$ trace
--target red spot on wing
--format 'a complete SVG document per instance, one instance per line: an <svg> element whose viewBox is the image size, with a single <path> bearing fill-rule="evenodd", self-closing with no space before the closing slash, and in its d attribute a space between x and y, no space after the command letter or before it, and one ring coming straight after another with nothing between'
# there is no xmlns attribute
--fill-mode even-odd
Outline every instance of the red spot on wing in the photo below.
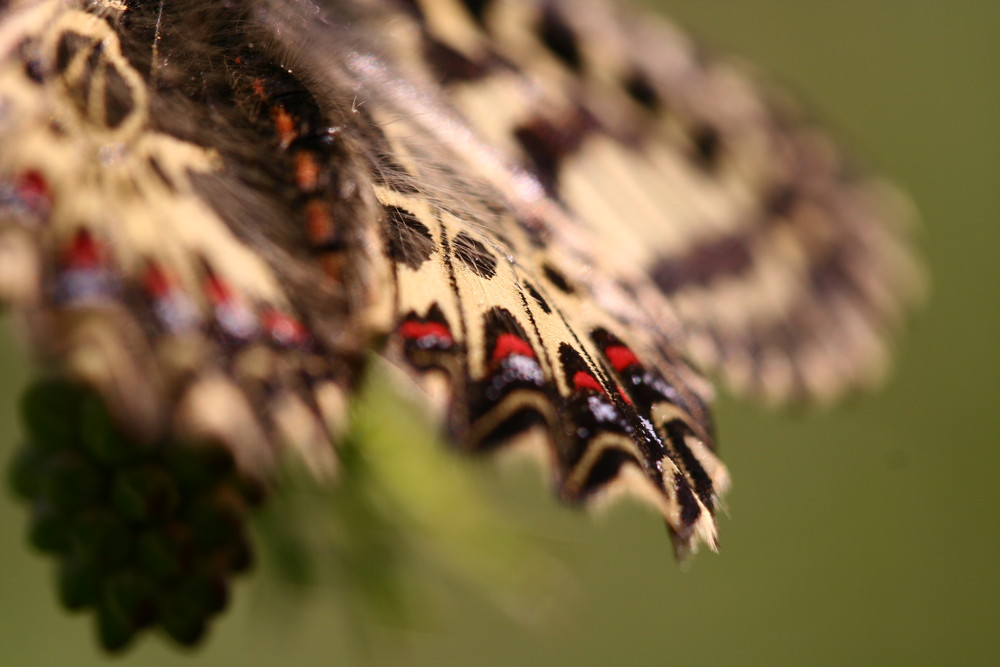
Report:
<svg viewBox="0 0 1000 667"><path fill-rule="evenodd" d="M262 314L262 323L269 336L279 344L297 346L305 344L309 340L309 335L303 324L289 315L274 309L269 309Z"/></svg>
<svg viewBox="0 0 1000 667"><path fill-rule="evenodd" d="M499 335L495 344L492 357L494 362L498 362L512 355L518 355L533 358L535 358L535 353L529 344L521 338L514 334L508 333L504 333Z"/></svg>
<svg viewBox="0 0 1000 667"><path fill-rule="evenodd" d="M216 323L226 334L241 340L248 340L259 333L259 321L256 312L250 307L242 293L234 290L221 278L212 272L208 272L203 283L206 297L211 303Z"/></svg>
<svg viewBox="0 0 1000 667"><path fill-rule="evenodd" d="M47 180L38 170L27 170L18 177L16 184L16 188L17 196L29 206L34 209L47 208L51 203L51 190Z"/></svg>
<svg viewBox="0 0 1000 667"><path fill-rule="evenodd" d="M76 233L73 239L64 254L64 260L69 269L83 270L99 268L104 262L104 252L89 230L80 228Z"/></svg>
<svg viewBox="0 0 1000 667"><path fill-rule="evenodd" d="M205 291L208 298L212 303L217 305L226 303L232 300L232 292L228 285L218 276L211 274L205 279Z"/></svg>
<svg viewBox="0 0 1000 667"><path fill-rule="evenodd" d="M573 377L573 386L576 391L589 390L604 393L604 388L593 375L584 371L577 371Z"/></svg>
<svg viewBox="0 0 1000 667"><path fill-rule="evenodd" d="M638 359L631 349L623 345L611 345L604 350L605 355L616 371L621 372L630 366L635 365L641 365Z"/></svg>
<svg viewBox="0 0 1000 667"><path fill-rule="evenodd" d="M147 268L143 277L143 285L148 294L157 299L164 298L173 288L173 281L164 268L156 263L150 263Z"/></svg>
<svg viewBox="0 0 1000 667"><path fill-rule="evenodd" d="M449 343L453 342L453 337L448 326L442 323L434 322L422 322L414 320L408 320L401 325L399 329L401 335L405 338L412 340L418 340L430 337L435 337L445 342Z"/></svg>

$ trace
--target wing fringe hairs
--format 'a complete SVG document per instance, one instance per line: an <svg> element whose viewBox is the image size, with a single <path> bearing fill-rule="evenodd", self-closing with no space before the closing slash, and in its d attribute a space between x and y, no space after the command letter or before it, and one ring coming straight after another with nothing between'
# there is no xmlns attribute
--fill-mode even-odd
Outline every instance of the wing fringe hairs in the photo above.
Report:
<svg viewBox="0 0 1000 667"><path fill-rule="evenodd" d="M714 514L729 477L716 454L708 405L712 389L688 361L716 371L739 389L775 401L830 397L866 381L917 281L904 232L879 211L878 185L859 176L794 108L741 69L716 58L667 25L653 29L598 2L356 0L321 4L273 0L221 3L83 0L6 3L0 13L0 296L23 321L45 366L75 384L45 384L39 395L63 395L71 424L80 424L92 390L110 414L98 431L132 443L161 478L175 475L173 451L204 451L185 442L219 444L232 462L202 461L212 493L240 498L234 523L272 482L279 461L295 461L321 480L334 475L349 402L373 349L413 378L458 449L472 452L530 450L545 462L561 499L583 505L627 491L650 502L665 518L679 556L717 541ZM158 622L180 641L195 641L217 605L210 600L180 621L134 593L121 622L102 620L105 645L119 647L140 627ZM111 502L123 465L85 443L75 449L76 467L105 466L93 502ZM36 451L64 452L81 437L48 431L41 417L27 420ZM132 520L175 518L189 511L148 499ZM28 460L22 492L42 506L38 477L52 465ZM234 557L208 579L223 580L243 562ZM71 548L55 539L47 547L71 560Z"/></svg>

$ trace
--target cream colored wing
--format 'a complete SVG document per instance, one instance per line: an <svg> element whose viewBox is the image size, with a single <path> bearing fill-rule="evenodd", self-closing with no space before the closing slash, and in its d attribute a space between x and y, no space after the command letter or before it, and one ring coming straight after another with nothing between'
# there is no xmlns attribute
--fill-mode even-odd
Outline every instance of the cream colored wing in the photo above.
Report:
<svg viewBox="0 0 1000 667"><path fill-rule="evenodd" d="M722 376L739 392L775 402L812 398L827 399L876 378L886 363L887 335L896 327L903 309L920 293L920 278L909 243L910 212L904 200L883 183L858 172L837 147L795 105L741 63L715 55L670 24L607 2L591 0L512 0L508 2L461 2L457 0L414 1L411 32L460 115L505 159L532 174L551 197L601 238L602 252L619 255L621 280L697 364Z"/></svg>

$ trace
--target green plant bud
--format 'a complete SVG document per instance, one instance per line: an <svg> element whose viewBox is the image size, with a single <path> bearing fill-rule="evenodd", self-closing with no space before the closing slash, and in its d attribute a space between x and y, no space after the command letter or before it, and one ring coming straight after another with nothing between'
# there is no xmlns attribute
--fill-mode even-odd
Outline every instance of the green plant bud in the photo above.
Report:
<svg viewBox="0 0 1000 667"><path fill-rule="evenodd" d="M58 589L60 601L64 607L70 610L77 610L97 604L100 595L102 582L100 571L93 564L72 556L64 559L60 562L58 573Z"/></svg>
<svg viewBox="0 0 1000 667"><path fill-rule="evenodd" d="M151 529L143 532L137 539L137 557L140 568L145 572L158 578L176 577L182 572L182 560L184 556L185 547L174 540L162 530L156 529Z"/></svg>
<svg viewBox="0 0 1000 667"><path fill-rule="evenodd" d="M107 410L103 400L95 393L91 392L81 404L80 435L83 446L87 452L100 462L115 466L138 460L145 454L148 448L131 440L122 434Z"/></svg>
<svg viewBox="0 0 1000 667"><path fill-rule="evenodd" d="M99 604L97 612L96 621L98 640L102 647L109 652L116 652L125 649L132 641L139 628L129 618L121 616L108 606L104 604Z"/></svg>
<svg viewBox="0 0 1000 667"><path fill-rule="evenodd" d="M189 573L193 570L198 555L191 527L187 522L176 520L157 529L170 541L171 548L177 557L182 575Z"/></svg>
<svg viewBox="0 0 1000 667"><path fill-rule="evenodd" d="M31 385L22 396L20 412L26 431L35 444L47 450L59 449L73 446L77 441L80 418L80 407L84 391L77 385L63 380L44 380Z"/></svg>
<svg viewBox="0 0 1000 667"><path fill-rule="evenodd" d="M209 617L224 610L228 603L229 593L225 580L221 577L201 574L194 574L183 579L170 593L164 601L160 621L163 628L171 637L180 643L188 645L196 643L203 635L206 629L206 622Z"/></svg>
<svg viewBox="0 0 1000 667"><path fill-rule="evenodd" d="M122 572L109 576L104 583L101 605L113 613L129 620L135 628L146 627L154 623L158 616L158 588L151 578L137 572Z"/></svg>
<svg viewBox="0 0 1000 667"><path fill-rule="evenodd" d="M104 492L106 485L105 480L99 469L81 455L70 451L65 451L53 456L46 467L42 486L45 497L55 506L67 512L84 510L96 503Z"/></svg>
<svg viewBox="0 0 1000 667"><path fill-rule="evenodd" d="M133 552L133 535L128 525L113 513L106 510L94 510L80 517L73 526L71 544L74 555L88 562L104 566L114 566L125 562Z"/></svg>
<svg viewBox="0 0 1000 667"><path fill-rule="evenodd" d="M239 494L248 508L256 508L262 505L267 498L267 490L264 484L260 481L237 473L227 483L237 490Z"/></svg>
<svg viewBox="0 0 1000 667"><path fill-rule="evenodd" d="M33 500L41 494L43 476L47 459L45 452L40 448L26 442L17 450L8 467L8 477L10 488L21 498L27 500Z"/></svg>
<svg viewBox="0 0 1000 667"><path fill-rule="evenodd" d="M207 629L205 618L199 615L195 616L186 616L182 614L172 613L161 618L160 625L170 638L184 646L195 646L204 636Z"/></svg>
<svg viewBox="0 0 1000 667"><path fill-rule="evenodd" d="M229 489L221 489L209 495L201 502L196 503L192 510L191 522L197 547L201 550L205 550L235 542L242 538L245 509L242 501L236 492Z"/></svg>
<svg viewBox="0 0 1000 667"><path fill-rule="evenodd" d="M218 565L217 571L236 574L248 571L253 566L253 552L249 543L245 536L241 534L239 538L219 549L213 558Z"/></svg>
<svg viewBox="0 0 1000 667"><path fill-rule="evenodd" d="M226 609L229 603L229 589L225 576L213 575L194 577L190 580L197 583L196 589L200 595L199 602L207 614L216 614ZM192 595L196 594L192 590Z"/></svg>
<svg viewBox="0 0 1000 667"><path fill-rule="evenodd" d="M165 450L165 463L177 479L179 484L186 490L201 490L213 486L233 473L235 466L231 454L220 445L209 443L172 443Z"/></svg>
<svg viewBox="0 0 1000 667"><path fill-rule="evenodd" d="M112 497L115 507L125 516L131 520L148 522L168 519L177 511L181 500L179 490L172 476L163 468L152 465L144 465L123 471L116 478L113 485Z"/></svg>
<svg viewBox="0 0 1000 667"><path fill-rule="evenodd" d="M65 552L69 548L70 540L70 529L72 524L71 519L46 502L35 502L28 533L30 543L37 549L44 552L55 553Z"/></svg>
<svg viewBox="0 0 1000 667"><path fill-rule="evenodd" d="M224 577L204 572L197 572L185 577L174 590L175 596L175 601L180 601L182 606L192 615L208 616L222 611L228 605L229 591Z"/></svg>

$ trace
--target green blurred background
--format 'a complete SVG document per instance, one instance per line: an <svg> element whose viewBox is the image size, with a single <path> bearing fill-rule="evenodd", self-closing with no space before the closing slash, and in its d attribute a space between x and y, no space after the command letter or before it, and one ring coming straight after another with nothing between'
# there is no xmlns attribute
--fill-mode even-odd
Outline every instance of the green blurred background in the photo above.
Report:
<svg viewBox="0 0 1000 667"><path fill-rule="evenodd" d="M332 586L300 598L285 594L265 576L239 588L234 609L218 623L204 650L179 653L150 638L119 662L144 665L385 664L428 665L769 664L1000 664L999 612L1000 476L1000 359L995 342L1000 323L1000 82L1000 5L990 0L820 3L785 0L656 3L711 42L747 57L795 90L875 168L893 176L912 193L924 216L922 240L933 281L931 301L915 320L900 348L898 367L885 391L824 414L771 415L722 397L717 411L724 453L736 483L728 499L732 517L722 519L723 554L701 553L689 567L676 567L660 522L643 509L623 505L598 520L555 506L534 475L506 475L502 485L478 468L469 474L488 485L562 568L558 612L542 625L522 622L474 588L416 562L402 574L420 581L423 592L409 601L410 620L352 618L347 600ZM14 665L105 664L92 641L90 620L68 616L56 607L50 563L24 546L25 508L7 499L0 504L0 663ZM6 459L18 439L14 404L27 372L4 327L0 406L0 454Z"/></svg>

